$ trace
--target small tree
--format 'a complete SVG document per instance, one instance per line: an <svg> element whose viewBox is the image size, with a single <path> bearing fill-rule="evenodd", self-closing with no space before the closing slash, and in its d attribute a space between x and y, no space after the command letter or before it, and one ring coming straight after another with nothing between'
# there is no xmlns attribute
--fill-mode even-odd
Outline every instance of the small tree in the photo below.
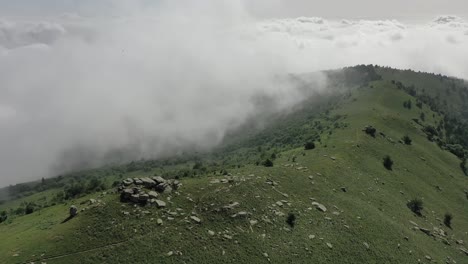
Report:
<svg viewBox="0 0 468 264"><path fill-rule="evenodd" d="M288 225L292 228L294 228L295 224L296 218L295 214L291 213L289 213L287 218L286 221Z"/></svg>
<svg viewBox="0 0 468 264"><path fill-rule="evenodd" d="M268 159L264 161L263 164L265 167L273 167L273 162L269 159Z"/></svg>
<svg viewBox="0 0 468 264"><path fill-rule="evenodd" d="M407 135L406 135L402 138L403 140L403 142L407 145L411 145L412 143L412 142L411 138Z"/></svg>
<svg viewBox="0 0 468 264"><path fill-rule="evenodd" d="M393 162L393 161L389 155L386 155L383 160L383 164L386 169L388 170L392 170Z"/></svg>
<svg viewBox="0 0 468 264"><path fill-rule="evenodd" d="M451 222L453 218L452 214L448 213L447 212L444 216L444 223L447 227L451 228Z"/></svg>
<svg viewBox="0 0 468 264"><path fill-rule="evenodd" d="M417 198L411 200L407 203L407 207L414 213L419 216L423 215L421 213L421 212L423 209L423 204L422 200L421 200Z"/></svg>
<svg viewBox="0 0 468 264"><path fill-rule="evenodd" d="M315 143L313 142L307 142L304 146L305 150L310 150L315 148Z"/></svg>

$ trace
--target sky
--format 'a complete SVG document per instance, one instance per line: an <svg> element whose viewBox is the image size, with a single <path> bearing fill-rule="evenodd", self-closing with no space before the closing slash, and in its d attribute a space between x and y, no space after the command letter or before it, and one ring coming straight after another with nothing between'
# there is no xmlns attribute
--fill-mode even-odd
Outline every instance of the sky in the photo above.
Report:
<svg viewBox="0 0 468 264"><path fill-rule="evenodd" d="M312 94L326 93L326 77L315 73L306 92L280 77L292 73L315 72L360 64L374 64L440 73L468 79L468 24L466 18L467 4L462 1L366 1L292 1L202 0L198 1L56 0L0 0L0 186L52 176L75 169L131 160L157 158L182 152L189 149L206 150L220 143L228 131L237 127L263 111L286 111Z"/></svg>

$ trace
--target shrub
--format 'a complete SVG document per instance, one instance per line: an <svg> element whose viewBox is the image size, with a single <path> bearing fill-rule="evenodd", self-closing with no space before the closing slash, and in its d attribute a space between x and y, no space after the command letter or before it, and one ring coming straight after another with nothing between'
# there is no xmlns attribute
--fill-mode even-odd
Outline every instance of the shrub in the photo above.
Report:
<svg viewBox="0 0 468 264"><path fill-rule="evenodd" d="M375 138L376 129L374 127L370 126L366 126L364 130L366 134L367 134Z"/></svg>
<svg viewBox="0 0 468 264"><path fill-rule="evenodd" d="M25 214L30 214L34 212L34 205L30 203L28 204L27 205L25 209Z"/></svg>
<svg viewBox="0 0 468 264"><path fill-rule="evenodd" d="M307 142L304 146L305 150L310 150L315 148L315 143L313 142Z"/></svg>
<svg viewBox="0 0 468 264"><path fill-rule="evenodd" d="M296 218L295 214L291 213L289 213L287 218L286 221L288 225L292 228L294 228L295 224Z"/></svg>
<svg viewBox="0 0 468 264"><path fill-rule="evenodd" d="M404 143L404 144L409 145L411 145L412 141L410 137L407 135L405 135L402 139Z"/></svg>
<svg viewBox="0 0 468 264"><path fill-rule="evenodd" d="M453 218L452 214L448 213L447 212L444 216L444 223L447 227L451 228L451 222Z"/></svg>
<svg viewBox="0 0 468 264"><path fill-rule="evenodd" d="M411 200L407 203L407 207L414 213L419 216L421 216L421 210L423 210L423 204L422 200L421 200L417 198Z"/></svg>
<svg viewBox="0 0 468 264"><path fill-rule="evenodd" d="M388 170L392 170L393 162L393 161L389 155L385 156L383 159L383 163L384 167Z"/></svg>
<svg viewBox="0 0 468 264"><path fill-rule="evenodd" d="M3 221L7 220L8 216L6 211L2 211L0 214L0 223L5 222Z"/></svg>
<svg viewBox="0 0 468 264"><path fill-rule="evenodd" d="M264 161L263 164L265 167L273 167L273 162L269 159L268 159Z"/></svg>
<svg viewBox="0 0 468 264"><path fill-rule="evenodd" d="M468 176L468 168L466 166L467 160L465 157L460 164L460 166L464 174Z"/></svg>

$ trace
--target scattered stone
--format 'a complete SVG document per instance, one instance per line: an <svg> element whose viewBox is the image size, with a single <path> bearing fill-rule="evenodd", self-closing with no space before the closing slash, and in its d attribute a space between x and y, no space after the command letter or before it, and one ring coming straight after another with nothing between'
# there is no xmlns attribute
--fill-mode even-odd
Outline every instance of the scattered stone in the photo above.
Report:
<svg viewBox="0 0 468 264"><path fill-rule="evenodd" d="M210 236L214 236L215 234L215 232L211 230L208 230L208 233Z"/></svg>
<svg viewBox="0 0 468 264"><path fill-rule="evenodd" d="M171 256L175 253L173 251L169 251L166 255L170 257Z"/></svg>
<svg viewBox="0 0 468 264"><path fill-rule="evenodd" d="M327 210L327 209L324 205L317 202L312 202L312 206L313 205L319 210L323 212L326 212Z"/></svg>
<svg viewBox="0 0 468 264"><path fill-rule="evenodd" d="M468 250L465 248L461 247L460 250L468 256Z"/></svg>
<svg viewBox="0 0 468 264"><path fill-rule="evenodd" d="M332 249L333 247L334 246L330 243L328 242L325 244L329 247L328 248Z"/></svg>
<svg viewBox="0 0 468 264"><path fill-rule="evenodd" d="M223 207L225 209L232 209L240 205L238 202L234 202L230 204Z"/></svg>
<svg viewBox="0 0 468 264"><path fill-rule="evenodd" d="M158 218L156 222L157 222L158 225L163 225L163 220L159 218Z"/></svg>
<svg viewBox="0 0 468 264"><path fill-rule="evenodd" d="M276 204L277 205L281 207L282 205L283 207L283 203L281 201L277 201Z"/></svg>
<svg viewBox="0 0 468 264"><path fill-rule="evenodd" d="M430 261L433 259L428 255L425 255L425 258Z"/></svg>
<svg viewBox="0 0 468 264"><path fill-rule="evenodd" d="M200 222L201 224L201 219L198 217L194 216L190 216L191 219L195 222L199 224Z"/></svg>
<svg viewBox="0 0 468 264"><path fill-rule="evenodd" d="M370 247L368 243L367 242L363 242L363 243L367 250L368 249L370 248Z"/></svg>
<svg viewBox="0 0 468 264"><path fill-rule="evenodd" d="M310 239L314 239L315 237L315 235L309 235L308 238Z"/></svg>
<svg viewBox="0 0 468 264"><path fill-rule="evenodd" d="M249 221L251 226L253 226L257 224L259 222L256 220L251 220Z"/></svg>
<svg viewBox="0 0 468 264"><path fill-rule="evenodd" d="M157 207L160 208L166 207L166 203L164 201L156 199L155 202Z"/></svg>

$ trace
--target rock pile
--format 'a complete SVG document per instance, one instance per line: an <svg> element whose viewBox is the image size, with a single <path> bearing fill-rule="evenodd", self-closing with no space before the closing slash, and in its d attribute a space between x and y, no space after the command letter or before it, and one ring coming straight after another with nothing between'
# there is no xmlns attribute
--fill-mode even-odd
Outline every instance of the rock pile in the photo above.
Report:
<svg viewBox="0 0 468 264"><path fill-rule="evenodd" d="M118 189L120 193L120 197L122 202L127 202L138 203L143 204L150 203L154 204L159 207L164 207L166 206L165 202L156 199L160 193L170 193L174 190L177 190L182 184L177 180L167 180L159 176L155 176L151 178L150 177L138 178L130 178L124 179Z"/></svg>

